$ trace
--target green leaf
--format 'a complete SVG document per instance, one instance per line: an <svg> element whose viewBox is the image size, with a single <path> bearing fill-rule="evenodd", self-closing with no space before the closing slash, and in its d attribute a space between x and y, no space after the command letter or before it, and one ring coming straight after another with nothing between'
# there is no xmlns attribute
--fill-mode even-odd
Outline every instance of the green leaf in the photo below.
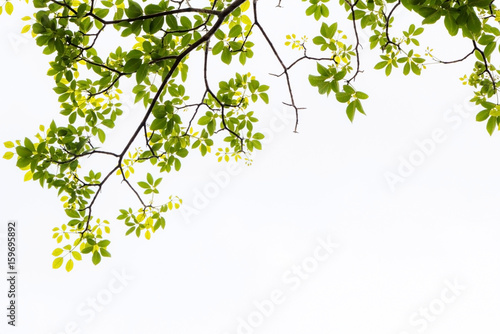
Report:
<svg viewBox="0 0 500 334"><path fill-rule="evenodd" d="M441 12L437 10L434 13L426 17L422 22L422 24L432 24L436 22L440 19L441 15Z"/></svg>
<svg viewBox="0 0 500 334"><path fill-rule="evenodd" d="M185 16L183 16L180 18L180 22L182 26L186 29L190 29L192 28L192 24L190 19Z"/></svg>
<svg viewBox="0 0 500 334"><path fill-rule="evenodd" d="M329 10L328 8L325 4L321 4L321 13L323 17L327 18L329 15Z"/></svg>
<svg viewBox="0 0 500 334"><path fill-rule="evenodd" d="M144 9L145 14L148 15L155 14L163 12L162 8L159 6L155 4L148 4Z"/></svg>
<svg viewBox="0 0 500 334"><path fill-rule="evenodd" d="M232 55L229 49L228 48L224 48L222 52L221 59L224 63L229 65L230 64L232 59Z"/></svg>
<svg viewBox="0 0 500 334"><path fill-rule="evenodd" d="M355 108L361 113L365 115L366 115L366 114L363 108L360 100L358 99L357 99L353 102L355 102Z"/></svg>
<svg viewBox="0 0 500 334"><path fill-rule="evenodd" d="M356 97L358 97L360 99L367 99L369 97L366 93L359 91L357 92L356 93Z"/></svg>
<svg viewBox="0 0 500 334"><path fill-rule="evenodd" d="M256 133L253 135L253 139L260 140L264 139L265 138L264 134L260 133Z"/></svg>
<svg viewBox="0 0 500 334"><path fill-rule="evenodd" d="M385 70L386 77L387 76L389 76L392 70L392 65L390 64L389 63Z"/></svg>
<svg viewBox="0 0 500 334"><path fill-rule="evenodd" d="M407 62L404 67L403 72L404 75L408 75L410 73L411 69L410 63L408 62Z"/></svg>
<svg viewBox="0 0 500 334"><path fill-rule="evenodd" d="M202 116L198 121L198 124L204 126L202 125L207 125L211 120L212 118L210 116L204 115L206 116Z"/></svg>
<svg viewBox="0 0 500 334"><path fill-rule="evenodd" d="M150 25L150 34L154 34L159 31L160 31L163 26L164 22L165 22L164 17L160 16L153 19Z"/></svg>
<svg viewBox="0 0 500 334"><path fill-rule="evenodd" d="M106 137L105 133L102 129L98 129L98 137L102 144L103 143L104 143Z"/></svg>
<svg viewBox="0 0 500 334"><path fill-rule="evenodd" d="M455 36L458 32L458 26L454 18L450 12L446 12L445 14L444 23L446 28L451 36Z"/></svg>
<svg viewBox="0 0 500 334"><path fill-rule="evenodd" d="M306 9L306 15L309 16L314 14L316 10L316 9L318 6L314 4L312 5Z"/></svg>
<svg viewBox="0 0 500 334"><path fill-rule="evenodd" d="M148 189L150 189L150 185L147 183L143 181L139 181L138 184L141 188Z"/></svg>
<svg viewBox="0 0 500 334"><path fill-rule="evenodd" d="M330 75L330 71L325 67L318 62L317 65L317 70L319 74L323 77L329 77Z"/></svg>
<svg viewBox="0 0 500 334"><path fill-rule="evenodd" d="M469 6L471 6L483 8L487 9L490 5L491 4L493 3L492 0L469 0L468 3Z"/></svg>
<svg viewBox="0 0 500 334"><path fill-rule="evenodd" d="M225 33L221 30L220 29L216 31L214 35L217 39L222 40L225 38Z"/></svg>
<svg viewBox="0 0 500 334"><path fill-rule="evenodd" d="M353 121L355 114L355 103L349 103L346 109L346 113L350 121L353 122Z"/></svg>
<svg viewBox="0 0 500 334"><path fill-rule="evenodd" d="M388 63L386 61L382 61L378 63L377 63L374 68L375 69L381 69L385 67Z"/></svg>
<svg viewBox="0 0 500 334"><path fill-rule="evenodd" d="M231 29L228 34L228 37L232 38L236 38L237 37L241 34L242 30L242 26L238 24L231 28Z"/></svg>
<svg viewBox="0 0 500 334"><path fill-rule="evenodd" d="M66 209L65 211L68 216L72 218L80 218L80 217L79 213L75 210L71 209Z"/></svg>
<svg viewBox="0 0 500 334"><path fill-rule="evenodd" d="M350 100L351 96L352 95L344 92L338 92L340 93L336 93L336 98L339 102L344 103L348 102Z"/></svg>
<svg viewBox="0 0 500 334"><path fill-rule="evenodd" d="M161 183L162 179L163 178L158 178L155 182L153 186L156 187Z"/></svg>
<svg viewBox="0 0 500 334"><path fill-rule="evenodd" d="M487 119L490 115L490 111L491 110L485 109L481 111L476 115L476 121L481 122ZM498 115L491 115L492 116L499 116L500 114Z"/></svg>
<svg viewBox="0 0 500 334"><path fill-rule="evenodd" d="M101 253L103 257L111 257L110 251L109 253L106 249L102 248L100 249L100 253Z"/></svg>
<svg viewBox="0 0 500 334"><path fill-rule="evenodd" d="M413 71L416 75L420 75L421 74L421 70L419 66L415 63L412 62L411 65L411 67L412 73Z"/></svg>
<svg viewBox="0 0 500 334"><path fill-rule="evenodd" d="M247 58L246 53L247 52L241 52L239 56L239 60L242 65L245 65L246 63Z"/></svg>
<svg viewBox="0 0 500 334"><path fill-rule="evenodd" d="M156 118L152 123L150 127L151 130L157 130L164 129L167 123L167 122L166 118Z"/></svg>
<svg viewBox="0 0 500 334"><path fill-rule="evenodd" d="M126 231L126 235L128 235L132 233L132 231L133 233L136 227L134 226L130 228Z"/></svg>
<svg viewBox="0 0 500 334"><path fill-rule="evenodd" d="M95 251L92 256L92 261L94 265L97 265L101 260L101 256L99 252L97 251Z"/></svg>
<svg viewBox="0 0 500 334"><path fill-rule="evenodd" d="M486 58L490 59L489 58L495 49L496 47L496 42L491 42L485 47L484 51L483 51L486 57Z"/></svg>
<svg viewBox="0 0 500 334"><path fill-rule="evenodd" d="M189 154L189 151L186 149L180 149L176 154L181 157L184 158Z"/></svg>
<svg viewBox="0 0 500 334"><path fill-rule="evenodd" d="M269 104L269 98L267 93L260 93L259 96L266 104Z"/></svg>
<svg viewBox="0 0 500 334"><path fill-rule="evenodd" d="M31 157L32 153L30 150L22 146L17 146L16 149L17 154L21 157Z"/></svg>
<svg viewBox="0 0 500 334"><path fill-rule="evenodd" d="M469 12L467 23L467 28L470 30L473 35L478 36L481 32L481 22L477 16L474 12Z"/></svg>
<svg viewBox="0 0 500 334"><path fill-rule="evenodd" d="M151 174L149 172L147 175L147 182L151 185L153 185L154 181L154 180Z"/></svg>
<svg viewBox="0 0 500 334"><path fill-rule="evenodd" d="M98 17L100 18L104 18L108 15L109 11L109 9L95 8L94 10L94 14Z"/></svg>
<svg viewBox="0 0 500 334"><path fill-rule="evenodd" d="M142 64L142 60L138 58L133 58L129 60L128 60L125 65L123 71L126 73L133 73L137 71L141 66Z"/></svg>
<svg viewBox="0 0 500 334"><path fill-rule="evenodd" d="M102 240L100 241L99 241L97 245L100 247L107 247L111 242L108 240Z"/></svg>
<svg viewBox="0 0 500 334"><path fill-rule="evenodd" d="M497 123L497 117L495 116L491 116L488 121L486 126L487 130L490 135L490 137L493 133L496 127Z"/></svg>
<svg viewBox="0 0 500 334"><path fill-rule="evenodd" d="M90 253L93 249L94 247L91 245L92 246L88 246L81 250L81 253L86 254Z"/></svg>
<svg viewBox="0 0 500 334"><path fill-rule="evenodd" d="M216 43L212 49L213 56L214 55L216 55L220 53L224 49L224 45L225 45L223 41L220 41Z"/></svg>
<svg viewBox="0 0 500 334"><path fill-rule="evenodd" d="M317 36L313 38L313 43L317 45L319 45L326 44L326 40L321 36Z"/></svg>
<svg viewBox="0 0 500 334"><path fill-rule="evenodd" d="M114 122L110 119L106 119L102 121L102 125L103 125L109 128L113 128L114 126Z"/></svg>
<svg viewBox="0 0 500 334"><path fill-rule="evenodd" d="M479 38L478 43L482 45L487 45L495 40L495 36L491 35L484 34Z"/></svg>
<svg viewBox="0 0 500 334"><path fill-rule="evenodd" d="M146 77L148 73L149 68L149 64L147 63L141 64L137 71L136 76L136 80L137 84L140 84Z"/></svg>
<svg viewBox="0 0 500 334"><path fill-rule="evenodd" d="M143 10L141 6L136 2L129 0L129 4L128 8L125 9L125 14L126 14L128 18L135 18L140 16L143 14Z"/></svg>
<svg viewBox="0 0 500 334"><path fill-rule="evenodd" d="M173 15L167 15L166 18L166 22L169 27L173 29L177 29L178 27L178 25L176 17Z"/></svg>

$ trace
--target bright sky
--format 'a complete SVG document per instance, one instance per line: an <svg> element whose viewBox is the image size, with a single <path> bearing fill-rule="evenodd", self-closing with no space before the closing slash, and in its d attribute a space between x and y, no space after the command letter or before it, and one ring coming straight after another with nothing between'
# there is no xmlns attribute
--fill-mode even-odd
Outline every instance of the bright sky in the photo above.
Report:
<svg viewBox="0 0 500 334"><path fill-rule="evenodd" d="M449 66L430 65L420 77L404 77L400 70L389 78L372 67L379 61L376 52L370 54L366 37L363 43L362 73L354 85L371 96L364 104L367 116L357 115L352 125L334 97L317 96L306 80L315 63L299 67L293 72L297 103L308 108L300 114L299 134L293 134L293 112L280 104L285 97L284 81L266 75L280 70L264 46L256 48L264 53L246 67L274 89L270 105L256 105L261 131L267 135L263 151L255 153L253 165L218 163L214 154L202 159L193 151L179 172L164 176L161 192L180 196L185 208L167 216L167 229L158 231L149 241L125 235L126 226L115 219L120 208L138 205L134 198L119 181L105 186L96 215L112 222L110 251L114 256L95 267L87 257L70 273L51 269L52 250L58 246L51 237L53 228L67 221L61 204L54 191L41 189L36 182L23 183L23 174L11 161L1 160L0 260L6 269L6 227L8 219L18 220L18 327L6 326L7 280L0 280L1 333L74 334L132 333L233 334L331 334L495 333L500 330L497 317L500 306L500 228L498 222L498 180L500 135L488 136L484 123L475 122L476 108L466 101L472 92L457 79L470 71L471 62ZM45 75L49 62L32 40L21 34L21 17L32 12L17 2L14 16L0 17L0 58L2 66L0 142L19 139L36 134L39 124L49 124L59 110L51 79ZM287 62L302 55L283 46L286 33L301 35L308 31L293 20L306 8L304 3L285 1L283 10L261 0L262 22L283 52L290 52ZM443 35L444 27L440 22L436 28L426 28L420 53L430 45L438 57L447 60L463 57L469 50L469 43ZM113 130L108 136L111 145L117 145L145 109L126 101L127 110L120 123L126 130ZM413 17L401 12L402 20L396 23L406 28ZM222 65L217 73L233 74L234 69ZM352 37L350 26L345 26L346 33Z"/></svg>

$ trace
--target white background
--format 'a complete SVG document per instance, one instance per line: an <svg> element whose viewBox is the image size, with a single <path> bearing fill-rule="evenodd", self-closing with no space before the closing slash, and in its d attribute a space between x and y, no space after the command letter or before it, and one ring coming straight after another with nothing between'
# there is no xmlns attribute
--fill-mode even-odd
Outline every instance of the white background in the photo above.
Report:
<svg viewBox="0 0 500 334"><path fill-rule="evenodd" d="M53 228L67 221L61 204L53 190L41 189L36 182L23 183L23 173L14 166L14 161L1 160L1 260L6 264L5 226L8 219L18 220L19 297L18 328L6 326L7 281L0 281L1 333L202 333L206 334L261 333L375 333L495 333L499 332L500 290L498 202L499 134L489 137L483 124L474 121L477 110L467 102L473 92L457 79L470 71L472 60L452 66L430 65L420 77L401 75L402 68L388 78L380 71L372 70L379 58L363 39L362 73L354 85L371 96L364 104L368 116L357 115L352 125L334 97L319 96L306 80L316 64L300 66L292 73L297 103L308 108L300 113L299 133L294 135L292 112L280 103L287 98L283 79L272 78L266 73L281 71L256 33L257 51L264 53L245 68L273 87L271 104L255 106L261 129L269 134L263 151L255 154L253 166L240 165L237 172L217 187L213 176L227 173L228 164L218 163L214 154L202 159L193 151L179 172L164 176L161 192L180 196L192 208L212 188L207 206L188 219L178 211L167 216L167 229L158 231L149 241L125 235L126 226L115 219L119 208L138 207L136 200L119 181L105 185L95 215L112 222L111 257L95 267L87 257L70 273L51 269L52 251L57 245L51 237ZM17 2L14 16L0 18L1 109L0 142L35 135L39 124L49 124L59 110L52 79L45 75L50 57L43 56L34 41L19 33L24 23L19 18L33 11ZM284 1L285 9L274 9L275 2L262 2L261 20L289 63L302 54L284 46L285 34L312 35L316 31L302 26L305 3ZM422 50L429 45L442 60L459 59L469 51L470 43L446 35L441 21L421 38ZM126 130L113 130L108 136L110 145L121 147L120 142L144 111L141 105L129 105L120 123ZM392 189L386 179L387 173L395 173L412 157L423 162ZM331 254L323 252L322 262L313 258L316 249L329 238L339 245ZM416 143L429 142L434 131L440 131L443 139L425 155ZM266 315L255 306L281 291L281 303L272 305ZM295 265L305 265L310 272L300 279L289 271ZM400 25L406 29L414 17L400 10ZM449 288L450 283L461 286L455 296ZM219 68L230 76L235 69L223 66ZM453 297L453 302L443 303L443 296ZM421 315L430 308L431 319ZM349 24L344 26L347 34L352 37ZM342 18L342 9L332 5Z"/></svg>

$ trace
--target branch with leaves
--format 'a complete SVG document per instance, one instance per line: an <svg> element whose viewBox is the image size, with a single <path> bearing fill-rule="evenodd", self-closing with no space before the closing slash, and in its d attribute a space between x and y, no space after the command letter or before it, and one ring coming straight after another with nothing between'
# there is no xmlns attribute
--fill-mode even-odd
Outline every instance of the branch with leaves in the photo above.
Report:
<svg viewBox="0 0 500 334"><path fill-rule="evenodd" d="M25 180L36 180L43 187L56 188L68 218L67 223L55 228L53 237L60 246L54 252L54 269L64 266L69 272L73 267L73 261L82 259L81 254L90 254L94 265L109 255L109 241L105 237L110 231L110 221L95 217L95 205L108 181L117 176L137 200L137 208L120 209L118 217L128 227L126 233L150 239L157 230L166 226L166 214L183 204L179 197L170 194L167 201L157 204L163 177L154 178L155 173L147 172L143 181L135 175L135 165L147 163L160 174L181 170L183 160L190 152L199 151L202 156L210 154L217 143L216 156L221 161L245 159L249 162L253 151L262 149L263 134L256 130L258 119L252 107L258 102L270 103L269 88L252 74L227 71L227 79L215 83L209 68L239 63L250 68L260 67L251 63L255 50L254 36L258 34L265 42L257 52L268 52L276 67L274 76L283 78L287 93L282 102L294 110L296 121L293 130L297 133L303 96L294 89L293 70L301 64L312 62L316 64L316 72L308 76L309 82L321 94L334 94L337 101L345 106L346 115L352 123L357 113L366 114L362 104L369 96L354 86L356 79L366 71L361 55L360 33L369 31L370 49L378 49L381 60L374 67L389 76L401 66L404 75L419 75L429 63L450 64L476 58L471 74L461 77L462 81L475 89L472 101L483 108L477 115L477 121L487 121L487 129L490 134L500 125L500 106L498 100L498 71L492 62L500 35L498 11L493 1L471 0L465 3L436 0L341 0L340 5L350 23L345 30L330 18L333 3L328 0L306 0L305 16L317 22L318 36L298 38L293 32L276 41L269 30L273 23L264 22L259 14L263 3L256 0L207 0L199 8L184 0L162 0L151 4L120 0L28 0L35 8L35 15L22 18L28 23L21 32L30 32L43 53L52 56L47 74L54 78L54 89L66 122L41 127L35 138L5 142L7 160L16 157L16 166L26 171ZM421 57L419 37L425 29L414 22L401 32L393 32L393 24L398 17L398 10L412 11L422 17L421 25L442 23L452 37L460 33L471 41L472 48L463 52L455 61L440 61L428 48ZM119 87L122 81L133 82L134 102L144 105L143 116L133 131L125 137L122 149L116 152L106 149L106 138L112 128L119 125L123 112L120 97L124 94ZM136 43L130 48L114 45L111 52L104 53L101 42L111 29L117 30L123 40ZM202 92L191 98L187 79L201 82ZM285 61L283 46L302 51L289 63ZM15 6L7 0L0 9L11 15ZM189 65L201 59L201 73L192 72ZM276 15L288 4L284 1L276 1Z"/></svg>

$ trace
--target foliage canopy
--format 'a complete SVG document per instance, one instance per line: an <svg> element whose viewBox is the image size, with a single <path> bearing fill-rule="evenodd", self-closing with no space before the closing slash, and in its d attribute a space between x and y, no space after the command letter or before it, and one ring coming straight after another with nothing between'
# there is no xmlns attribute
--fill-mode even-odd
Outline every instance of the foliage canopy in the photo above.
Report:
<svg viewBox="0 0 500 334"><path fill-rule="evenodd" d="M111 242L104 237L110 232L109 222L94 216L94 206L102 189L110 178L117 176L138 199L139 208L121 209L118 218L128 226L127 235L132 233L149 239L155 231L166 226L165 213L181 206L181 199L172 195L167 203L153 203L153 196L158 193L162 179L147 173L144 180L134 181L134 165L148 163L161 172L179 171L183 158L196 149L204 156L211 152L218 137L226 146L216 148L219 161L237 160L262 147L263 134L255 130L258 120L251 106L259 100L269 103L268 87L249 73L236 73L214 85L209 75L210 60L229 65L236 62L248 66L256 48L251 38L258 33L274 58L288 93L283 103L295 110L297 131L300 108L297 104L291 79L293 67L303 61L317 62L317 70L309 76L309 82L321 94L334 95L338 102L345 105L346 116L352 121L357 113L365 114L362 103L369 96L354 87L355 79L365 70L360 55L360 31L369 32L370 49L378 49L380 60L374 67L388 75L400 69L404 75L419 75L428 63L451 64L475 57L470 74L460 79L475 89L471 101L480 107L476 120L485 122L490 135L500 125L500 109L497 84L500 73L492 63L492 57L498 55L500 13L492 0L339 0L337 5L328 0L301 0L307 3L304 19L320 21L318 35L311 38L312 43L289 34L284 41L272 41L259 17L259 0L157 0L153 3L121 0L27 0L35 9L34 15L22 18L27 22L21 33L30 33L46 55L52 55L47 74L54 79L54 90L61 105L60 113L67 118L64 124L49 123L33 138L6 142L5 160L15 157L17 167L25 171L25 181L34 180L44 187L57 189L68 218L66 223L54 229L53 237L60 246L53 251L55 269L65 265L67 272L87 253L95 265L110 254L107 248ZM428 49L423 57L416 52L424 28L412 24L397 37L391 28L398 14L397 9L415 12L422 17L422 25L433 24L444 25L450 36L461 35L470 41L470 47L455 60L441 61ZM134 81L135 102L144 104L144 116L117 153L106 149L106 134L117 125L122 114L120 82L127 79ZM123 38L123 44L108 53L99 41L112 28ZM275 43L282 43L303 52L294 62L286 64ZM200 96L190 97L191 91L185 83L189 76L198 76L203 87ZM340 23L332 21L330 13L340 8L351 24L341 29ZM88 157L105 156L115 161L113 168L105 170ZM200 53L202 73L190 72L190 59ZM10 15L14 9L12 1L7 0L0 9ZM276 0L278 8L286 2ZM131 39L135 45L126 48ZM256 50L262 53L265 45Z"/></svg>

